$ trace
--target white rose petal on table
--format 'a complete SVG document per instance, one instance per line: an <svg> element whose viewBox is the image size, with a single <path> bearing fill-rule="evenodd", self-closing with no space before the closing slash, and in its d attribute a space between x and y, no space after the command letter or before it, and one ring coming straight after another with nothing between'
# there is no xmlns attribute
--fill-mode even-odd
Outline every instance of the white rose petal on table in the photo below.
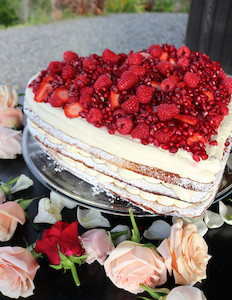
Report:
<svg viewBox="0 0 232 300"><path fill-rule="evenodd" d="M162 220L157 220L152 223L152 224L148 229L144 231L144 234L143 234L146 239L153 240L162 240L169 237L171 226L166 222Z"/></svg>
<svg viewBox="0 0 232 300"><path fill-rule="evenodd" d="M79 207L78 206L77 213L77 217L78 221L83 228L89 229L97 227L109 227L111 226L109 222L106 218L102 216L101 212L96 210L90 209L82 209Z"/></svg>
<svg viewBox="0 0 232 300"><path fill-rule="evenodd" d="M220 214L218 214L209 210L207 210L204 215L204 221L207 227L212 229L214 228L218 228L222 226L224 222L224 221Z"/></svg>
<svg viewBox="0 0 232 300"><path fill-rule="evenodd" d="M180 286L173 288L169 294L167 295L166 300L206 300L206 298L201 290L195 287L189 286Z"/></svg>
<svg viewBox="0 0 232 300"><path fill-rule="evenodd" d="M53 204L51 203L49 198L41 198L38 204L38 213L35 217L33 221L35 223L45 223L54 224L59 221L62 220L61 212L59 208Z"/></svg>
<svg viewBox="0 0 232 300"><path fill-rule="evenodd" d="M225 205L221 200L219 203L219 212L221 216L225 223L230 224L228 225L232 225L232 219L228 219L228 216L232 216L232 206L228 205Z"/></svg>
<svg viewBox="0 0 232 300"><path fill-rule="evenodd" d="M19 191L24 190L28 188L34 184L33 180L31 179L27 176L23 174L21 174L16 182L14 186L13 185L10 191L11 194L15 193Z"/></svg>
<svg viewBox="0 0 232 300"><path fill-rule="evenodd" d="M65 207L72 209L76 207L77 206L77 202L73 201L62 195L53 191L51 191L50 196L51 203L52 203L58 207L61 210Z"/></svg>

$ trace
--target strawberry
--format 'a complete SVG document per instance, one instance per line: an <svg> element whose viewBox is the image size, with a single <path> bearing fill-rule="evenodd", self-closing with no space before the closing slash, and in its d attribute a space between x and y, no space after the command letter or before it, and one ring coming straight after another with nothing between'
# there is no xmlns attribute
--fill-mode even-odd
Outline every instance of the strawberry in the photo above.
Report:
<svg viewBox="0 0 232 300"><path fill-rule="evenodd" d="M151 56L155 58L159 58L161 56L162 52L162 48L159 46L155 45L152 49L151 52Z"/></svg>
<svg viewBox="0 0 232 300"><path fill-rule="evenodd" d="M174 117L177 120L182 121L180 122L185 122L191 125L196 125L198 121L198 118L195 116L189 115L179 114Z"/></svg>
<svg viewBox="0 0 232 300"><path fill-rule="evenodd" d="M78 55L74 52L70 51L66 51L65 53L64 51L63 58L64 62L69 63L73 60L78 58Z"/></svg>
<svg viewBox="0 0 232 300"><path fill-rule="evenodd" d="M189 64L189 61L187 57L184 56L182 57L177 60L177 64L178 66L183 68L186 67L187 68Z"/></svg>
<svg viewBox="0 0 232 300"><path fill-rule="evenodd" d="M141 55L146 59L148 59L150 55L149 53L145 52L140 52Z"/></svg>
<svg viewBox="0 0 232 300"><path fill-rule="evenodd" d="M175 104L161 104L157 106L157 115L160 121L166 121L170 120L176 116L178 113L179 115L179 107Z"/></svg>
<svg viewBox="0 0 232 300"><path fill-rule="evenodd" d="M165 132L165 131L161 129L156 131L154 136L157 141L161 144L167 144L170 140L173 134L171 131Z"/></svg>
<svg viewBox="0 0 232 300"><path fill-rule="evenodd" d="M184 57L189 58L191 54L191 50L186 46L184 46L180 47L177 51L177 57L180 58Z"/></svg>
<svg viewBox="0 0 232 300"><path fill-rule="evenodd" d="M119 80L118 85L117 85L119 90L127 90L135 86L138 82L138 78L133 72L129 71L125 71L122 75L120 79Z"/></svg>
<svg viewBox="0 0 232 300"><path fill-rule="evenodd" d="M52 106L61 106L66 103L69 99L69 90L67 88L63 87L57 87L53 92L51 96L50 102ZM59 105L60 104L62 105Z"/></svg>
<svg viewBox="0 0 232 300"><path fill-rule="evenodd" d="M57 61L52 61L54 62L50 62L48 66L48 70L52 73L56 74L57 72L57 74L61 73L62 69L63 66L61 62Z"/></svg>
<svg viewBox="0 0 232 300"><path fill-rule="evenodd" d="M137 76L144 76L146 73L146 69L144 67L140 66L132 65L134 66L130 66L129 69L129 71L131 71Z"/></svg>
<svg viewBox="0 0 232 300"><path fill-rule="evenodd" d="M84 71L85 70L93 71L96 70L97 67L93 59L91 58L85 58L82 63Z"/></svg>
<svg viewBox="0 0 232 300"><path fill-rule="evenodd" d="M225 85L229 93L232 94L232 78L230 77L226 77L223 81L223 82Z"/></svg>
<svg viewBox="0 0 232 300"><path fill-rule="evenodd" d="M115 53L112 51L108 49L106 49L103 51L102 58L105 62L112 62L116 63L119 59L119 56Z"/></svg>
<svg viewBox="0 0 232 300"><path fill-rule="evenodd" d="M115 91L111 90L110 95L110 106L111 110L115 110L115 109L120 107L119 100L120 94L117 94L113 92Z"/></svg>
<svg viewBox="0 0 232 300"><path fill-rule="evenodd" d="M207 96L210 101L214 100L214 95L209 91L203 91L203 93Z"/></svg>
<svg viewBox="0 0 232 300"><path fill-rule="evenodd" d="M176 60L175 59L171 57L170 59L169 57L169 62L174 66L178 65L177 64Z"/></svg>
<svg viewBox="0 0 232 300"><path fill-rule="evenodd" d="M131 65L140 65L143 61L143 56L139 53L133 53L129 55L128 60L128 64Z"/></svg>
<svg viewBox="0 0 232 300"><path fill-rule="evenodd" d="M62 77L65 79L69 79L67 78L73 79L75 76L76 72L75 68L71 67L73 66L67 65L63 67L62 70Z"/></svg>
<svg viewBox="0 0 232 300"><path fill-rule="evenodd" d="M98 108L94 107L92 108L91 108L86 117L86 119L89 123L93 123L100 122L102 120L103 116L101 110Z"/></svg>
<svg viewBox="0 0 232 300"><path fill-rule="evenodd" d="M151 81L151 85L154 89L155 87L157 91L158 90L159 92L160 88L160 82L155 81Z"/></svg>
<svg viewBox="0 0 232 300"><path fill-rule="evenodd" d="M121 108L128 113L135 113L139 112L139 102L138 98L134 95L133 94L130 98L121 104Z"/></svg>
<svg viewBox="0 0 232 300"><path fill-rule="evenodd" d="M88 94L92 96L94 93L94 89L92 87L86 86L82 88L81 87L80 94L80 95L84 94Z"/></svg>
<svg viewBox="0 0 232 300"><path fill-rule="evenodd" d="M79 117L79 113L83 110L83 106L79 103L72 103L70 104L66 104L65 109L64 107L64 111L65 115L69 118L74 118Z"/></svg>
<svg viewBox="0 0 232 300"><path fill-rule="evenodd" d="M171 78L167 78L163 80L160 85L160 88L163 92L168 93L172 91L174 91L174 90L176 86L176 82L170 79Z"/></svg>
<svg viewBox="0 0 232 300"><path fill-rule="evenodd" d="M166 61L160 61L156 66L160 73L163 75L168 76L166 75L173 71L173 66L170 62Z"/></svg>
<svg viewBox="0 0 232 300"><path fill-rule="evenodd" d="M145 123L139 123L139 125L138 123L134 129L133 129L131 133L132 137L132 138L136 139L135 138L142 140L140 139L148 139L149 135L149 130L150 132L149 125Z"/></svg>
<svg viewBox="0 0 232 300"><path fill-rule="evenodd" d="M84 105L85 103L87 105L91 103L91 95L89 94L85 94L87 93L83 94L80 96L80 103Z"/></svg>
<svg viewBox="0 0 232 300"><path fill-rule="evenodd" d="M197 74L191 72L187 72L184 76L184 81L188 87L193 88L195 88L198 84L200 80L200 77L196 75Z"/></svg>
<svg viewBox="0 0 232 300"><path fill-rule="evenodd" d="M152 87L144 85L140 85L136 90L136 96L137 96L140 103L149 103L151 101L153 93L153 91Z"/></svg>
<svg viewBox="0 0 232 300"><path fill-rule="evenodd" d="M54 97L51 97L50 99L50 103L52 107L62 107L64 104L64 102L58 98Z"/></svg>
<svg viewBox="0 0 232 300"><path fill-rule="evenodd" d="M134 125L133 121L131 119L124 117L120 117L122 118L118 118L116 122L117 130L118 130L120 134L125 135L129 134L129 132L130 134L132 130L134 126Z"/></svg>
<svg viewBox="0 0 232 300"><path fill-rule="evenodd" d="M159 58L161 61L167 61L169 56L167 52L162 52Z"/></svg>
<svg viewBox="0 0 232 300"><path fill-rule="evenodd" d="M98 91L104 89L106 90L110 88L112 84L112 82L110 78L107 74L104 74L102 75L98 78L94 84L94 89Z"/></svg>
<svg viewBox="0 0 232 300"><path fill-rule="evenodd" d="M34 100L38 102L42 102L47 96L48 92L52 90L52 86L50 82L51 81L55 78L54 77L49 75L50 76L45 77L45 78L41 84L40 85L35 95L35 96Z"/></svg>
<svg viewBox="0 0 232 300"><path fill-rule="evenodd" d="M204 144L206 144L207 140L199 133L197 132L193 134L194 135L190 137L187 139L187 143L190 147L191 146L195 143L202 142Z"/></svg>

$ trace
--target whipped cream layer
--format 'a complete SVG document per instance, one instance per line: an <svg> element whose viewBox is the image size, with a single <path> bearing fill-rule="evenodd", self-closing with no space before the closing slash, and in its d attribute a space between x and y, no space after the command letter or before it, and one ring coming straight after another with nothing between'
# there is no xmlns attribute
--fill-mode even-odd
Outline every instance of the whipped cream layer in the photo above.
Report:
<svg viewBox="0 0 232 300"><path fill-rule="evenodd" d="M214 138L218 143L217 147L208 145L206 150L209 157L208 159L197 162L192 159L192 154L180 148L174 155L167 151L152 145L144 145L136 141L129 136L124 136L117 133L110 135L106 128L96 128L81 117L72 119L66 117L62 108L54 108L48 103L39 103L34 100L34 94L31 88L26 88L26 101L31 109L40 119L69 136L82 142L95 149L98 149L122 159L142 165L160 169L200 183L209 183L213 182L222 169L222 161L226 139L230 136L232 129L232 103L229 104L229 114L225 116L218 130L218 134ZM37 77L36 74L30 81Z"/></svg>

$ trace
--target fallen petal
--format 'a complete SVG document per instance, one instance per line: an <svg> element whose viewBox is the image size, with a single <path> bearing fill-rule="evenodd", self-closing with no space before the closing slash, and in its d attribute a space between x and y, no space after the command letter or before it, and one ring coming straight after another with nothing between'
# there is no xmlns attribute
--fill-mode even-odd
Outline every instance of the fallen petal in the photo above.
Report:
<svg viewBox="0 0 232 300"><path fill-rule="evenodd" d="M54 224L58 221L62 220L61 212L59 208L57 207L52 203L51 203L49 198L41 198L38 205L38 213L35 217L33 222L36 223L45 223Z"/></svg>
<svg viewBox="0 0 232 300"><path fill-rule="evenodd" d="M122 225L120 224L118 225L111 230L111 232L119 232L126 231L129 233L122 235L116 239L114 241L115 246L119 245L122 242L126 240L128 240L129 237L131 233L130 232L130 227L126 225Z"/></svg>
<svg viewBox="0 0 232 300"><path fill-rule="evenodd" d="M21 174L18 179L14 186L11 188L10 193L12 194L14 193L28 188L34 184L33 180L26 176L27 175Z"/></svg>
<svg viewBox="0 0 232 300"><path fill-rule="evenodd" d="M80 207L78 207L77 214L77 218L79 222L83 227L88 229L98 227L109 227L111 226L109 222L106 218L102 216L101 212L96 210L90 209L80 209Z"/></svg>
<svg viewBox="0 0 232 300"><path fill-rule="evenodd" d="M223 218L220 215L220 214L215 213L209 210L206 210L204 216L204 221L207 227L212 229L214 228L218 228L222 226L224 222Z"/></svg>
<svg viewBox="0 0 232 300"><path fill-rule="evenodd" d="M171 226L166 222L162 220L157 220L152 223L152 224L148 229L144 231L144 234L143 234L146 239L153 240L162 240L169 237Z"/></svg>
<svg viewBox="0 0 232 300"><path fill-rule="evenodd" d="M232 206L228 205L225 205L221 200L219 203L219 213L222 218L226 224L232 225L232 218L230 221L227 217L232 215Z"/></svg>
<svg viewBox="0 0 232 300"><path fill-rule="evenodd" d="M195 225L196 225L198 231L201 236L203 236L207 233L208 229L208 228L203 220L203 216L199 216L201 217L191 218L181 218L183 221L183 225L185 225L189 223L191 223ZM175 223L177 219L180 219L177 217L173 217L172 220L173 223Z"/></svg>
<svg viewBox="0 0 232 300"><path fill-rule="evenodd" d="M60 194L53 191L51 191L50 196L51 203L55 204L61 210L65 207L72 209L76 207L78 203Z"/></svg>
<svg viewBox="0 0 232 300"><path fill-rule="evenodd" d="M171 291L167 296L166 300L202 300L206 300L206 298L201 290L195 287L189 286L178 286L171 290Z"/></svg>

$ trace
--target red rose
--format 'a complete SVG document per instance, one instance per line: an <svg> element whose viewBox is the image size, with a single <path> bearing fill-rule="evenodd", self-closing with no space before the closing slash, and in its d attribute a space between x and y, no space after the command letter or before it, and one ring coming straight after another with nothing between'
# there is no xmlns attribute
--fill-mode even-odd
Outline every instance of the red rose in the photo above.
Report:
<svg viewBox="0 0 232 300"><path fill-rule="evenodd" d="M59 221L53 225L50 229L45 230L42 236L42 239L37 242L35 246L35 251L38 253L42 253L46 254L48 258L53 265L60 265L60 258L58 250L58 245L60 250L64 255L68 256L73 255L80 256L83 254L83 250L80 244L78 233L78 220L70 224L66 222Z"/></svg>

